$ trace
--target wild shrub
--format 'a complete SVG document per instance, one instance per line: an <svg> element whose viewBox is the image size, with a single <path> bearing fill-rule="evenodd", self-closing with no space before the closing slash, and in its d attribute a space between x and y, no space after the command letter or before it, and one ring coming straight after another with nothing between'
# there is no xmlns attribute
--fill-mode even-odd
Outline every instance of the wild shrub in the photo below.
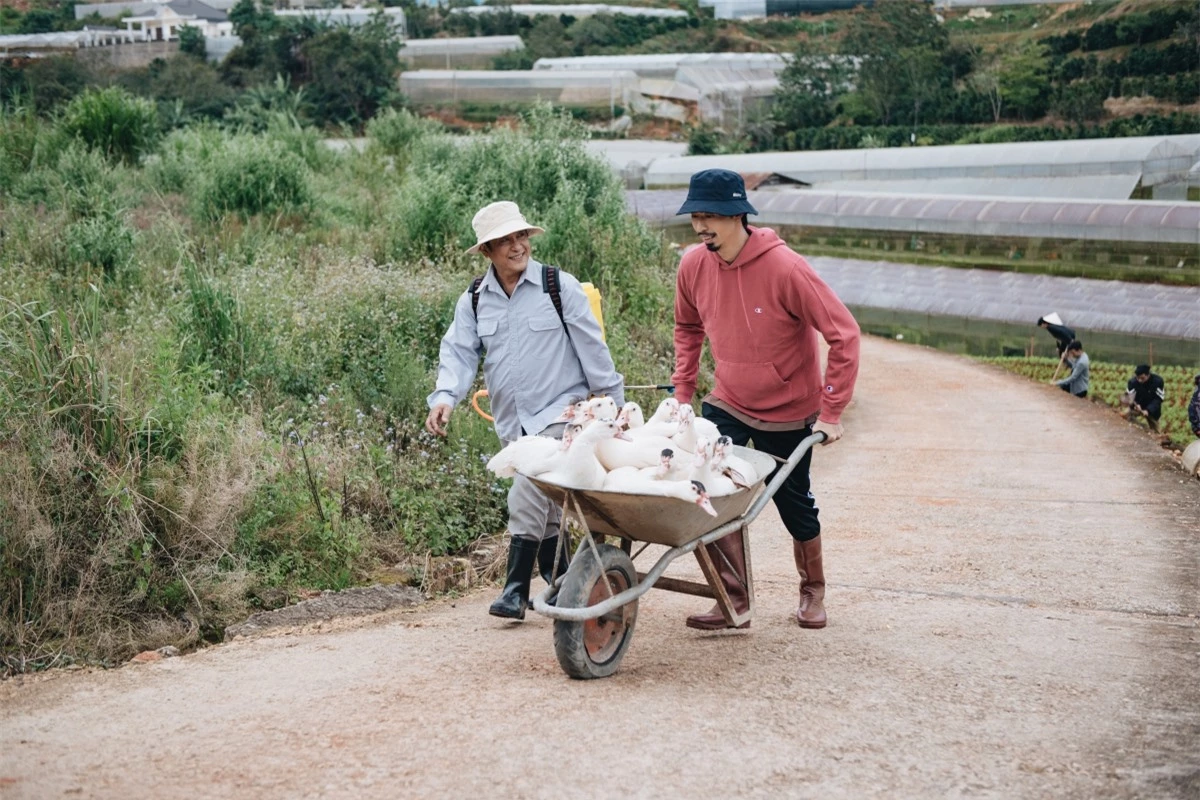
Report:
<svg viewBox="0 0 1200 800"><path fill-rule="evenodd" d="M79 140L111 160L134 164L153 149L159 137L159 129L156 108L150 101L135 97L117 86L101 89L88 89L73 99L64 109L59 125L65 135Z"/></svg>
<svg viewBox="0 0 1200 800"><path fill-rule="evenodd" d="M303 160L279 142L263 137L240 136L229 140L217 159L210 162L197 191L197 204L203 217L216 220L229 212L245 217L261 214L304 213L313 202L309 171Z"/></svg>
<svg viewBox="0 0 1200 800"><path fill-rule="evenodd" d="M438 121L418 116L405 109L388 109L370 120L366 126L366 134L373 144L387 155L406 158L410 146L419 138L443 132L445 127Z"/></svg>
<svg viewBox="0 0 1200 800"><path fill-rule="evenodd" d="M91 266L100 270L109 278L117 277L131 263L135 246L135 233L122 218L114 214L103 214L76 221L65 228L64 235L69 256L75 264Z"/></svg>

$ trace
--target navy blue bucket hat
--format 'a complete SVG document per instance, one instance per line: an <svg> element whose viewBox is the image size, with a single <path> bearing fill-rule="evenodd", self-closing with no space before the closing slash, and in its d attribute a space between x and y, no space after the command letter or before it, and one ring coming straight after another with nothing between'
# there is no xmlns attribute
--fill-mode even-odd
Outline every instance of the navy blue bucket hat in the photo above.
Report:
<svg viewBox="0 0 1200 800"><path fill-rule="evenodd" d="M723 169L709 169L696 173L691 177L687 198L676 214L683 215L694 213L708 213L723 216L739 216L743 214L757 214L756 209L748 202L744 181L738 173Z"/></svg>

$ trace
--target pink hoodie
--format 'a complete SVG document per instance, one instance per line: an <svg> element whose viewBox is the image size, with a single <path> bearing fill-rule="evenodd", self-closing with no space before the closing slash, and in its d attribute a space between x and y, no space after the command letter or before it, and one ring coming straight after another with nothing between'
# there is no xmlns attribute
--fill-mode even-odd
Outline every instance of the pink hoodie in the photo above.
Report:
<svg viewBox="0 0 1200 800"><path fill-rule="evenodd" d="M690 402L695 392L700 353L707 334L716 366L716 384L713 396L749 416L767 422L792 422L802 420L819 411L822 422L837 423L851 398L858 370L860 329L850 312L803 258L789 248L772 229L750 227L751 237L731 265L705 247L694 247L684 255L677 276L674 341L677 360L673 380L679 402ZM825 380L821 379L817 332L830 344Z"/></svg>

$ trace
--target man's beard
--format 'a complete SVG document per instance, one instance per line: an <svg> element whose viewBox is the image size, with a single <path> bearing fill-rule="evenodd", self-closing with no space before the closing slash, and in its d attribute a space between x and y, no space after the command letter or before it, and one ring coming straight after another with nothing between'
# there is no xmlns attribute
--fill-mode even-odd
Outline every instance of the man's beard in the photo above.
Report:
<svg viewBox="0 0 1200 800"><path fill-rule="evenodd" d="M711 252L719 252L719 245L712 242L707 242L709 243L705 243L706 248Z"/></svg>

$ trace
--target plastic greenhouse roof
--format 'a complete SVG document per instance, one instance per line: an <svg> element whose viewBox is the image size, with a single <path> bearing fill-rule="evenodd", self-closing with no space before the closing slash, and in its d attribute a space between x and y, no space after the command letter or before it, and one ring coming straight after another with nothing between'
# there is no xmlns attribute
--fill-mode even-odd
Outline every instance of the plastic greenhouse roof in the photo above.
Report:
<svg viewBox="0 0 1200 800"><path fill-rule="evenodd" d="M608 85L614 83L620 86L630 85L636 87L638 80L635 72L616 70L570 71L496 70L414 70L401 73L401 81L405 83L425 83L456 82L461 86L529 87L550 86L559 87Z"/></svg>
<svg viewBox="0 0 1200 800"><path fill-rule="evenodd" d="M996 177L1143 174L1143 183L1152 184L1173 176L1183 177L1196 161L1195 152L1200 143L1200 135L1186 135L1019 143L783 152L714 156L692 156L656 161L647 172L646 187L685 186L693 173L716 166L744 173L773 172L811 184L834 180L878 180L984 176Z"/></svg>
<svg viewBox="0 0 1200 800"><path fill-rule="evenodd" d="M953 196L932 195L915 197L897 194L796 190L748 192L749 200L760 213L755 219L763 224L978 235L1189 244L1200 246L1200 203L1161 201L1102 200ZM686 222L675 213L687 195L685 190L627 192L627 205L636 215L652 223Z"/></svg>
<svg viewBox="0 0 1200 800"><path fill-rule="evenodd" d="M1118 175L1092 175L1068 177L1004 178L984 177L956 178L934 178L921 180L865 181L846 180L814 183L813 188L822 191L847 192L875 192L899 194L1074 198L1128 200L1141 178L1136 174Z"/></svg>
<svg viewBox="0 0 1200 800"><path fill-rule="evenodd" d="M1050 276L986 270L972 270L824 257L808 257L810 264L847 305L1030 324L1046 313L1047 308L1055 309L1079 331L1108 331L1200 341L1200 288Z"/></svg>
<svg viewBox="0 0 1200 800"><path fill-rule="evenodd" d="M406 39L400 52L401 58L407 55L419 56L448 54L482 54L501 53L524 49L524 44L520 36L513 35L509 36L492 36L426 39Z"/></svg>
<svg viewBox="0 0 1200 800"><path fill-rule="evenodd" d="M670 54L592 56L555 58L539 58L534 65L534 69L632 69L644 77L651 77L652 73L673 74L675 70L683 66L748 68L757 70L768 69L775 72L782 71L791 60L790 56L770 53L674 53Z"/></svg>
<svg viewBox="0 0 1200 800"><path fill-rule="evenodd" d="M599 14L642 16L665 18L686 18L689 14L683 10L616 5L596 4L561 5L515 4L504 6L470 6L451 9L451 13L483 14L507 10L519 15L532 16L545 15L556 16L567 15L577 18L581 18Z"/></svg>

